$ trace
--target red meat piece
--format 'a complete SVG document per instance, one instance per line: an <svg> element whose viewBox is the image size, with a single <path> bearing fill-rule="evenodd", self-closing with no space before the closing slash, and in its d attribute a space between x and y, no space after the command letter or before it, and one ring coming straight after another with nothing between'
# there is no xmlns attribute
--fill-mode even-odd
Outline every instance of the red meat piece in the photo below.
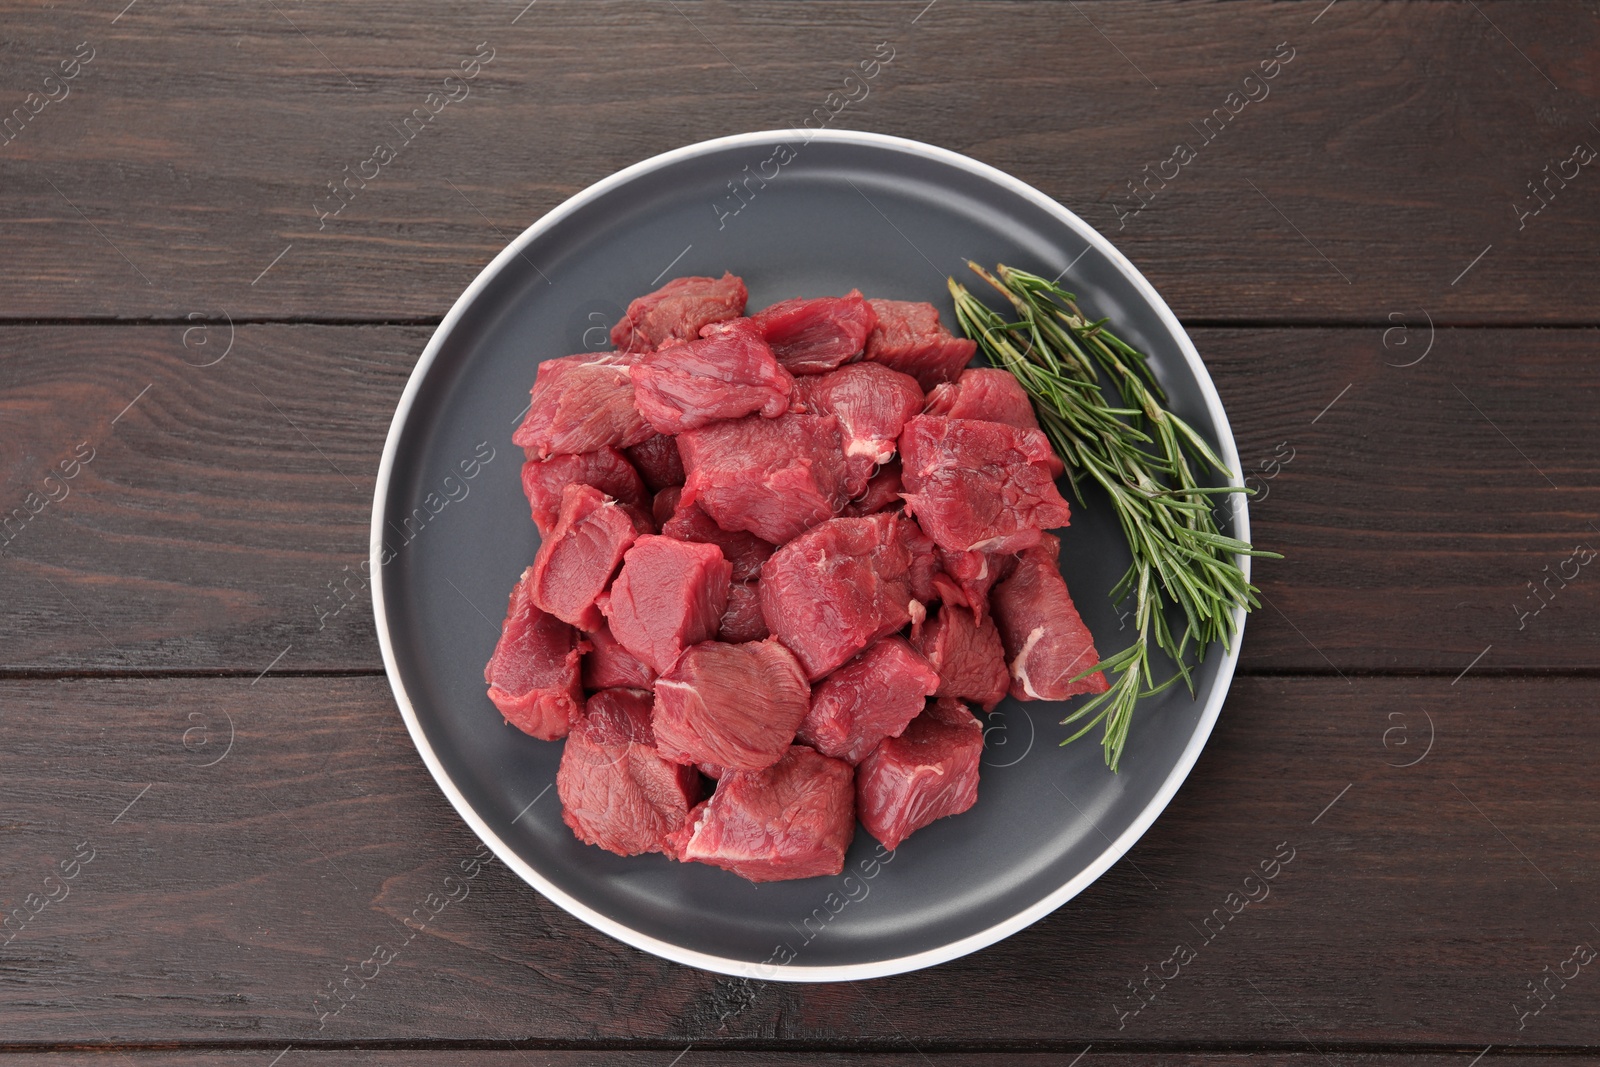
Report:
<svg viewBox="0 0 1600 1067"><path fill-rule="evenodd" d="M865 491L847 504L844 513L851 516L862 516L899 508L904 504L901 495L903 488L901 462L895 458L880 466L868 481Z"/></svg>
<svg viewBox="0 0 1600 1067"><path fill-rule="evenodd" d="M874 299L869 302L878 317L877 326L868 337L865 349L865 358L911 375L927 391L939 383L954 380L975 355L977 345L973 341L952 336L941 323L937 309L927 303Z"/></svg>
<svg viewBox="0 0 1600 1067"><path fill-rule="evenodd" d="M752 317L778 360L795 375L817 374L830 370L861 355L867 337L878 323L876 313L858 291L853 290L843 298L789 299L770 306Z"/></svg>
<svg viewBox="0 0 1600 1067"><path fill-rule="evenodd" d="M543 361L539 364L527 414L512 438L514 444L529 450L529 458L544 458L557 454L582 454L606 447L625 448L647 440L654 432L635 407L633 386L629 373L630 358L613 354L582 354Z"/></svg>
<svg viewBox="0 0 1600 1067"><path fill-rule="evenodd" d="M659 674L670 668L684 648L714 636L727 605L731 568L716 546L678 541L658 534L641 536L627 552L608 596L599 602L613 635L630 653Z"/></svg>
<svg viewBox="0 0 1600 1067"><path fill-rule="evenodd" d="M783 544L810 527L835 515L847 501L845 464L839 420L833 416L790 414L771 420L753 416L687 431L677 438L687 474L683 500L699 505L722 529L747 531L773 544Z"/></svg>
<svg viewBox="0 0 1600 1067"><path fill-rule="evenodd" d="M719 639L726 642L735 643L765 640L770 634L761 607L758 581L735 581L730 588L728 607L720 624Z"/></svg>
<svg viewBox="0 0 1600 1067"><path fill-rule="evenodd" d="M852 364L826 374L797 380L799 396L809 413L838 416L848 471L847 490L853 498L862 495L877 466L894 457L899 435L905 423L920 412L924 395L914 379L877 363Z"/></svg>
<svg viewBox="0 0 1600 1067"><path fill-rule="evenodd" d="M768 640L742 644L709 641L689 648L656 682L653 724L657 745L665 758L684 764L708 763L730 770L755 770L772 765L785 755L809 706L810 689L795 657L777 641Z"/></svg>
<svg viewBox="0 0 1600 1067"><path fill-rule="evenodd" d="M1090 632L1080 618L1058 566L1059 539L1047 533L1040 544L1021 553L1014 573L993 590L990 607L998 624L1010 665L1011 694L1019 700L1063 700L1078 694L1106 692L1109 684L1101 671L1073 683L1070 679L1101 661Z"/></svg>
<svg viewBox="0 0 1600 1067"><path fill-rule="evenodd" d="M651 852L675 852L674 838L686 828L690 810L701 797L699 774L694 769L673 764L661 758L653 744L650 723L651 699L648 693L629 689L607 689L589 698L586 711L567 739L556 779L563 819L580 840L626 857Z"/></svg>
<svg viewBox="0 0 1600 1067"><path fill-rule="evenodd" d="M689 830L679 836L680 860L702 862L727 869L754 883L840 874L855 829L854 798L851 766L802 746L793 746L781 761L759 771L730 771L722 776L712 797L690 813Z"/></svg>
<svg viewBox="0 0 1600 1067"><path fill-rule="evenodd" d="M974 419L999 422L1025 430L1040 431L1040 426L1030 399L1014 375L1004 370L986 367L964 369L956 381L938 385L928 394L923 413L961 419ZM1049 462L1053 476L1059 477L1065 470L1064 463L1052 452Z"/></svg>
<svg viewBox="0 0 1600 1067"><path fill-rule="evenodd" d="M1071 515L1067 503L1056 487L1047 464L1051 449L1043 434L988 421L919 416L908 422L900 438L906 505L933 540L946 550L1014 551L1037 544L1042 530L1067 525Z"/></svg>
<svg viewBox="0 0 1600 1067"><path fill-rule="evenodd" d="M980 621L988 616L990 590L998 582L1009 576L1016 566L1015 554L976 551L954 552L940 548L938 554L942 571L954 584L953 596L940 597L947 602L953 601L971 608Z"/></svg>
<svg viewBox="0 0 1600 1067"><path fill-rule="evenodd" d="M626 455L651 492L659 492L666 487L683 485L685 475L675 436L657 434L627 449Z"/></svg>
<svg viewBox="0 0 1600 1067"><path fill-rule="evenodd" d="M693 277L676 278L653 292L632 301L623 317L611 330L611 341L616 348L625 352L647 352L671 342L692 340L706 325L743 315L748 292L741 278L725 272L721 278Z"/></svg>
<svg viewBox="0 0 1600 1067"><path fill-rule="evenodd" d="M923 608L913 597L914 538L912 524L893 512L866 517L836 519L824 523L779 549L761 569L760 592L763 611L769 630L797 656L812 680L824 677L878 639L905 626Z"/></svg>
<svg viewBox="0 0 1600 1067"><path fill-rule="evenodd" d="M967 810L976 802L983 729L974 716L958 700L942 698L934 702L897 737L885 739L857 766L857 811L864 827L887 849L896 849L911 833L940 818Z"/></svg>
<svg viewBox="0 0 1600 1067"><path fill-rule="evenodd" d="M928 661L939 674L936 696L970 699L987 711L992 710L1007 693L1010 682L1004 646L993 620L986 618L979 620L969 608L946 602L913 639L913 645Z"/></svg>
<svg viewBox="0 0 1600 1067"><path fill-rule="evenodd" d="M582 659L582 680L585 687L593 690L616 688L650 689L655 682L656 673L626 650L615 638L604 624L587 634L591 647Z"/></svg>
<svg viewBox="0 0 1600 1067"><path fill-rule="evenodd" d="M789 410L794 378L780 365L749 320L733 320L728 324L709 327L702 339L666 346L641 358L631 369L637 408L656 431L672 435L710 423L757 413L772 419Z"/></svg>
<svg viewBox="0 0 1600 1067"><path fill-rule="evenodd" d="M512 591L501 635L484 673L490 699L510 724L543 741L564 737L580 713L583 697L579 679L579 660L589 646L571 626L535 607L532 595L533 567L527 568Z"/></svg>
<svg viewBox="0 0 1600 1067"><path fill-rule="evenodd" d="M676 539L717 545L732 565L732 577L735 582L743 582L755 578L765 560L771 556L776 546L747 532L724 530L696 504L683 504L679 489L669 488L658 494L653 505L661 535Z"/></svg>
<svg viewBox="0 0 1600 1067"><path fill-rule="evenodd" d="M798 739L827 755L855 765L885 737L898 736L923 709L925 697L933 696L941 680L934 667L899 636L889 636L877 642L860 655L830 675L813 690L811 707L798 731Z"/></svg>
<svg viewBox="0 0 1600 1067"><path fill-rule="evenodd" d="M564 491L559 519L553 531L542 541L533 566L533 595L536 606L583 630L592 631L602 626L602 617L595 600L606 590L626 551L641 534L651 533L648 521L615 502L612 498L589 485L569 485Z"/></svg>
<svg viewBox="0 0 1600 1067"><path fill-rule="evenodd" d="M556 455L544 460L529 460L522 467L522 485L530 505L533 520L542 535L547 535L558 521L564 489L571 484L589 485L625 504L642 508L648 507L649 498L638 473L622 454L613 448L607 447L589 453Z"/></svg>

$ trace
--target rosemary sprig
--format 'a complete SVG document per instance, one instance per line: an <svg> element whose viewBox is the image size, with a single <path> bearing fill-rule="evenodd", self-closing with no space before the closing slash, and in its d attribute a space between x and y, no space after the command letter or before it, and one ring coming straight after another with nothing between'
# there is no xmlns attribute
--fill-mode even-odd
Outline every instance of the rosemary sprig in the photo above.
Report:
<svg viewBox="0 0 1600 1067"><path fill-rule="evenodd" d="M969 260L968 266L1007 299L1017 316L1009 321L949 278L960 325L993 365L1010 371L1032 398L1041 426L1068 467L1075 495L1082 505L1081 481L1086 477L1106 490L1132 552L1133 563L1111 591L1113 604L1135 597L1135 643L1079 674L1078 679L1103 670L1116 676L1108 691L1093 698L1062 721L1083 724L1063 745L1104 723L1102 742L1108 767L1117 771L1136 703L1181 681L1194 692L1193 668L1214 641L1229 649L1236 634L1234 608L1257 608L1256 591L1235 561L1236 555L1279 557L1219 532L1209 497L1248 490L1235 486L1201 487L1191 462L1227 475L1227 467L1201 435L1170 410L1144 355L1083 314L1070 293L1040 276L999 265L994 275ZM1176 666L1174 674L1156 682L1152 647L1162 650ZM1167 620L1171 604L1182 610L1183 626L1176 635Z"/></svg>

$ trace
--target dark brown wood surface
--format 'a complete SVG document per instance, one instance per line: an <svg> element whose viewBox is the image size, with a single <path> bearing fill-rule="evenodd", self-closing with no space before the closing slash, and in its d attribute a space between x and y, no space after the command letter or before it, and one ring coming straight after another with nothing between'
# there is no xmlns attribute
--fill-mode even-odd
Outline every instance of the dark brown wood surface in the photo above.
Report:
<svg viewBox="0 0 1600 1067"><path fill-rule="evenodd" d="M928 1049L1217 1046L1590 1045L1600 1021L1600 997L1581 974L1519 1031L1525 983L1566 961L1575 943L1593 943L1600 817L1591 752L1572 741L1590 735L1600 682L1593 679L1400 678L1242 677L1190 781L1142 841L1092 888L1040 923L984 951L930 970L869 982L814 986L749 982L689 970L620 945L571 918L494 863L339 1015L321 1020L313 996L346 965L357 967L477 844L429 780L394 709L384 678L268 677L261 679L61 679L0 682L0 780L6 783L9 876L30 891L84 840L94 852L62 902L47 906L0 956L27 992L8 1001L6 1039L20 1043L435 1041L513 1040L538 1045L792 1044L892 1049L897 1041ZM1202 924L1263 858L1292 853L1268 894L1207 942ZM1128 983L1142 981L1183 942L1199 957L1136 1015Z"/></svg>
<svg viewBox="0 0 1600 1067"><path fill-rule="evenodd" d="M253 674L292 644L282 669L380 670L369 602L358 595L377 464L393 407L429 332L416 327L240 326L223 361L199 368L230 339L224 322L215 326L0 327L0 443L8 460L2 498L20 506L56 464L86 442L95 454L62 499L12 527L0 564L14 608L0 618L0 669L29 671L246 670ZM1600 547L1600 473L1595 464L1600 408L1584 390L1549 387L1593 358L1600 332L1590 330L1442 329L1422 363L1400 368L1430 341L1425 323L1416 323L1408 345L1385 328L1199 329L1193 331L1235 425L1241 458L1262 493L1251 507L1256 541L1287 556L1255 568L1269 605L1250 619L1242 669L1356 673L1393 669L1457 674L1492 644L1477 671L1600 668L1600 582L1560 581L1561 565L1581 543ZM519 458L507 444L489 466L494 477L514 478ZM1271 460L1293 455L1274 477Z"/></svg>
<svg viewBox="0 0 1600 1067"><path fill-rule="evenodd" d="M643 3L632 0L542 0L515 19L523 5L383 1L360 7L139 3L114 23L100 8L9 4L6 53L16 103L83 40L96 51L66 99L48 105L0 154L0 239L8 264L0 283L0 313L9 318L183 316L196 311L245 317L410 319L439 315L509 236L590 182L659 151L734 131L796 127L876 42L889 41L896 56L868 97L835 124L911 136L970 153L1037 185L1113 237L1184 318L1384 322L1388 312L1426 309L1441 322L1594 323L1600 278L1591 267L1600 229L1592 167L1551 193L1551 205L1523 224L1513 205L1531 198L1527 185L1596 134L1600 32L1592 4L1410 3L1270 4L999 3L905 2ZM482 41L495 51L470 97L450 107L334 220L322 221L312 206L380 140ZM1204 141L1203 123L1282 42L1294 55L1261 98ZM1131 220L1114 208L1182 142L1197 156Z"/></svg>
<svg viewBox="0 0 1600 1067"><path fill-rule="evenodd" d="M1600 1063L1600 972L1549 981L1577 944L1600 945L1599 582L1550 578L1578 547L1600 547L1599 176L1590 165L1534 200L1527 185L1600 136L1600 5L1565 2L1284 3L543 1L231 6L118 0L104 7L0 2L0 129L0 198L0 911L38 909L0 950L0 1066L57 1064L660 1064L838 1064L1475 1065ZM1051 917L987 950L930 970L872 982L809 986L739 981L686 969L622 946L568 917L495 862L345 1012L320 1020L312 998L478 846L424 770L391 700L359 580L379 449L403 385L439 315L508 238L585 185L653 153L726 132L794 126L877 41L897 50L871 95L836 124L930 140L1010 170L1076 211L1128 253L1185 320L1217 383L1254 485L1254 539L1288 557L1256 566L1263 594L1219 728L1174 803L1126 858ZM319 224L312 202L480 41L495 51L471 92L336 217ZM1144 1007L1132 992L1281 841L1296 851L1283 877ZM1213 141L1194 129L1283 41L1295 58ZM1136 215L1127 187L1183 140L1200 150ZM68 83L43 81L75 54L93 56ZM60 97L30 115L28 92Z"/></svg>

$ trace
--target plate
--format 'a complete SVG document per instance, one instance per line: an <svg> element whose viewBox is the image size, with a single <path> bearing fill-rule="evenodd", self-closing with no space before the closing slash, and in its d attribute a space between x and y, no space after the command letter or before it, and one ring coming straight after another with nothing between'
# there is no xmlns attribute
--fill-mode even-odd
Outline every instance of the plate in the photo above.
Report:
<svg viewBox="0 0 1600 1067"><path fill-rule="evenodd" d="M540 359L609 347L607 332L630 300L679 275L733 272L746 280L753 309L786 297L861 290L869 296L934 302L954 325L944 277L964 274L966 258L1063 276L1088 314L1110 316L1123 337L1147 353L1177 412L1214 442L1232 470L1240 469L1226 415L1194 346L1155 290L1105 238L1044 194L984 163L922 143L868 133L790 130L744 134L691 145L633 165L586 189L540 219L497 256L458 299L429 342L402 394L381 459L371 531L375 617L388 677L412 739L445 796L498 857L550 900L592 926L632 946L694 967L764 980L833 981L888 975L951 960L1021 930L1081 892L1127 851L1172 799L1215 723L1238 656L1214 650L1199 671L1196 695L1172 690L1139 706L1118 775L1108 771L1094 739L1059 748L1065 704L1005 702L988 720L978 802L969 812L933 823L890 854L859 830L841 876L754 885L720 869L653 856L623 858L578 842L563 822L553 784L563 745L536 741L507 726L486 698L482 670L496 642L509 591L538 548L519 478L522 455L510 442ZM1106 595L1130 559L1108 504L1091 496L1064 535L1064 575L1103 655L1124 646L1133 632ZM1249 538L1243 497L1232 495L1231 532Z"/></svg>

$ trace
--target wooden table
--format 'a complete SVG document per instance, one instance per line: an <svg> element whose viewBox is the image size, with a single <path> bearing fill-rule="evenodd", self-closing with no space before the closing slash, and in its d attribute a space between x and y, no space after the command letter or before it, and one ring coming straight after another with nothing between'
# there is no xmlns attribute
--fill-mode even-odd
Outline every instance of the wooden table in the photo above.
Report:
<svg viewBox="0 0 1600 1067"><path fill-rule="evenodd" d="M1595 765L1600 689L1600 371L1595 364L1600 232L1600 25L1594 3L1308 3L626 2L266 4L28 4L4 3L0 98L0 439L4 455L0 710L0 904L15 917L0 951L0 1067L52 1064L893 1064L1405 1064L1600 1063L1600 965L1579 963L1600 941L1600 800ZM395 714L360 574L379 448L404 380L449 303L509 237L585 185L650 154L728 132L797 124L881 41L895 59L836 124L905 135L963 151L1030 181L1100 228L1137 263L1185 321L1212 372L1263 497L1253 508L1258 542L1287 556L1257 567L1263 595L1220 726L1174 804L1125 860L1051 917L988 950L918 974L833 986L746 983L668 964L591 932L493 862L336 1017L320 1018L315 995L352 970L478 846L430 780ZM488 55L470 88L338 212L329 189L472 54ZM1295 856L1262 899L1208 938L1201 924L1280 846ZM1197 950L1177 978L1144 984L1181 943Z"/></svg>

